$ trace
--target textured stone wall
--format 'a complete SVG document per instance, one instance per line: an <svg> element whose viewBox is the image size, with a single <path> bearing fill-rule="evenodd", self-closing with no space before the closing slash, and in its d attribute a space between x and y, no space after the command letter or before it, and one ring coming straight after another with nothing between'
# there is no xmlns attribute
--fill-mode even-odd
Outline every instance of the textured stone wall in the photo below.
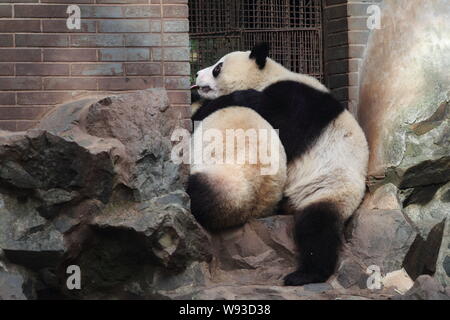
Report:
<svg viewBox="0 0 450 320"><path fill-rule="evenodd" d="M435 0L401 0L389 1L382 2L381 29L372 32L363 61L361 73L358 118L367 136L371 153L369 165L369 181L372 189L378 193L392 196L397 199L404 215L412 222L420 233L421 238L416 240L414 257L427 255L438 247L438 254L430 264L434 267L427 267L429 273L435 273L443 284L450 284L450 92L450 10L449 1ZM416 269L418 263L410 263Z"/></svg>
<svg viewBox="0 0 450 320"><path fill-rule="evenodd" d="M189 78L190 70L189 61L188 14L187 0L1 0L0 5L0 129L13 130L25 130L35 125L38 119L55 105L79 98L84 95L102 92L125 91L157 87L165 87L168 91L172 110L182 121L189 117ZM67 28L66 23L68 16L67 9L70 4L77 4L81 10L81 30L71 30Z"/></svg>

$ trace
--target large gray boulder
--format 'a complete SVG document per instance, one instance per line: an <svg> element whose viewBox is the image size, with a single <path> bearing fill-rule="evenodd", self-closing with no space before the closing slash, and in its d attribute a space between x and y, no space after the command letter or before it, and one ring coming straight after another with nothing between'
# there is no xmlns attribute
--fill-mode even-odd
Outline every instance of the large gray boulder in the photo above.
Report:
<svg viewBox="0 0 450 320"><path fill-rule="evenodd" d="M209 235L200 227L190 213L188 197L184 190L188 168L170 161L172 144L170 136L178 121L168 110L169 106L167 95L163 89L150 89L133 93L89 98L57 107L41 121L37 127L27 132L0 132L0 248L3 252L2 262L18 267L1 271L0 292L10 292L10 298L23 298L44 297L52 292L79 298L92 297L157 297L159 289L165 289L160 278L174 278L212 259ZM82 289L69 291L65 285L67 265L79 265L82 272ZM22 273L10 271L18 268L30 270L41 284L35 296L20 290L26 280ZM179 280L173 287L181 286L183 281Z"/></svg>

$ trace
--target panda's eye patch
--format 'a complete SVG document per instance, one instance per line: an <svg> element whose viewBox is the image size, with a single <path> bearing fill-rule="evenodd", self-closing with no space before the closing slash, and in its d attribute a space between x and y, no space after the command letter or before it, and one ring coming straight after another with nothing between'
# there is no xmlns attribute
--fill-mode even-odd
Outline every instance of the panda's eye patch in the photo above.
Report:
<svg viewBox="0 0 450 320"><path fill-rule="evenodd" d="M220 74L222 67L223 63L222 62L218 64L213 70L213 75L215 78Z"/></svg>

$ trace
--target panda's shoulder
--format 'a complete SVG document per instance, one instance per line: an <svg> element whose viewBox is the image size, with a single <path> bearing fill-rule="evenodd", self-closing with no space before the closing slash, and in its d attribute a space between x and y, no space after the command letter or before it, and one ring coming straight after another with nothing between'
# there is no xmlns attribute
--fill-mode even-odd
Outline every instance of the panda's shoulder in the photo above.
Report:
<svg viewBox="0 0 450 320"><path fill-rule="evenodd" d="M299 107L305 111L309 109L312 111L320 112L322 114L329 112L338 114L346 109L333 96L330 92L322 90L308 84L293 80L283 80L272 83L263 90L265 97L273 103L281 105L285 108L294 108L298 111Z"/></svg>

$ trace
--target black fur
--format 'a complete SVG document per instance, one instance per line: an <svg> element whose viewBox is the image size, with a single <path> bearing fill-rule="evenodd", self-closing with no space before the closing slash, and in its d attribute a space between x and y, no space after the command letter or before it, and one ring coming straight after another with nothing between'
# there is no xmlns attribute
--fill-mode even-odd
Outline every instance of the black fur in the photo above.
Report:
<svg viewBox="0 0 450 320"><path fill-rule="evenodd" d="M209 183L204 174L197 173L189 176L187 188L187 192L191 200L191 212L199 223L204 227L212 230L218 227L217 224L216 218L219 213L222 203L214 189Z"/></svg>
<svg viewBox="0 0 450 320"><path fill-rule="evenodd" d="M273 128L279 129L280 139L286 151L288 162L304 154L314 143L324 129L344 111L344 107L328 93L319 91L307 85L292 81L281 81L267 87L263 92L252 90L237 91L210 101L206 101L193 117L193 121L200 121L219 109L231 106L239 106L248 107L256 111L271 124Z"/></svg>
<svg viewBox="0 0 450 320"><path fill-rule="evenodd" d="M198 94L198 90L191 90L191 104L196 102L202 99L199 93Z"/></svg>
<svg viewBox="0 0 450 320"><path fill-rule="evenodd" d="M217 78L219 75L222 69L222 67L223 63L221 62L213 69L212 73L214 78Z"/></svg>
<svg viewBox="0 0 450 320"><path fill-rule="evenodd" d="M331 203L323 202L311 205L296 213L295 218L295 228L294 233L296 243L299 249L299 266L298 270L284 277L285 285L297 286L312 283L325 282L334 272L337 264L338 254L341 245L340 236L342 228L341 221L337 208Z"/></svg>
<svg viewBox="0 0 450 320"><path fill-rule="evenodd" d="M260 43L255 46L252 50L249 56L250 59L254 59L258 65L259 69L263 69L265 67L267 58L269 54L270 49L270 45L267 43Z"/></svg>

